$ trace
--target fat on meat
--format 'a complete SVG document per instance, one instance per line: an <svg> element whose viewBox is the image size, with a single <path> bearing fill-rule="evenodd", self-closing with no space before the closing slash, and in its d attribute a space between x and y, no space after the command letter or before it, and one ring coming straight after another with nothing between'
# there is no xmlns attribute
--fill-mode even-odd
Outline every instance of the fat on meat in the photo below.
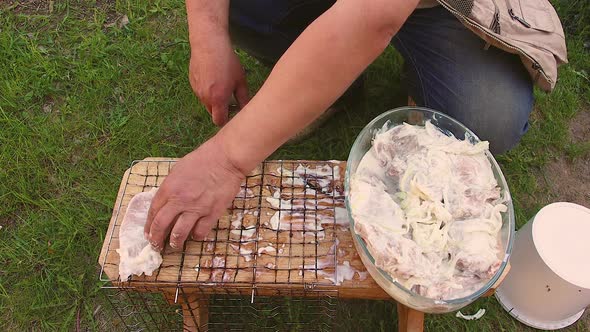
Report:
<svg viewBox="0 0 590 332"><path fill-rule="evenodd" d="M154 250L144 235L144 226L146 222L151 202L157 191L155 188L149 191L136 194L131 200L128 206L122 223L119 232L119 243L120 247L116 250L120 256L119 269L119 273L121 281L125 281L132 275L140 276L142 274L149 276L162 264L162 256L158 251Z"/></svg>

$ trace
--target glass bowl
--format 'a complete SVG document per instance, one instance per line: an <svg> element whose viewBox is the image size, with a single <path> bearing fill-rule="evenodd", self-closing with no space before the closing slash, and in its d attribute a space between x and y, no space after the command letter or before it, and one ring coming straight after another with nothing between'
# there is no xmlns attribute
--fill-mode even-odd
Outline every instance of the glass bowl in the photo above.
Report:
<svg viewBox="0 0 590 332"><path fill-rule="evenodd" d="M474 301L481 296L493 286L502 274L507 264L511 252L515 230L515 223L513 206L508 186L499 166L488 150L486 154L492 166L494 175L506 200L505 204L508 209L502 216L503 225L500 231L500 238L504 257L500 267L493 277L478 290L468 296L450 300L437 300L416 294L400 284L386 272L375 266L375 261L361 236L355 232L355 222L352 216L349 198L351 176L355 173L360 161L371 146L375 133L382 128L388 120L391 127L404 123L415 125L423 125L429 120L448 135L452 134L459 139L465 139L474 144L480 141L474 133L459 122L440 112L420 107L402 107L385 112L370 122L361 132L354 142L347 162L345 180L346 205L350 222L350 231L357 250L365 266L375 281L391 296L397 301L411 308L428 313L444 313L458 310Z"/></svg>

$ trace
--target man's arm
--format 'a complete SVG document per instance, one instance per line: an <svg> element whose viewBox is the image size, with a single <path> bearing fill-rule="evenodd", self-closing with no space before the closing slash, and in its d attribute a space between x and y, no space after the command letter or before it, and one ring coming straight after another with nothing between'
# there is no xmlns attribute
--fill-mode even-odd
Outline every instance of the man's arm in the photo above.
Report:
<svg viewBox="0 0 590 332"><path fill-rule="evenodd" d="M287 140L315 119L337 99L363 70L385 49L394 35L417 5L418 0L340 0L308 27L280 59L262 88L244 109L226 126L217 134L228 156L238 168L247 173L268 156Z"/></svg>
<svg viewBox="0 0 590 332"><path fill-rule="evenodd" d="M228 120L228 107L233 93L241 108L247 104L249 97L245 73L232 47L228 30L229 0L186 0L186 5L191 55L189 70L189 78L192 88L212 117L214 123L220 126L225 124Z"/></svg>
<svg viewBox="0 0 590 332"><path fill-rule="evenodd" d="M199 43L205 38L212 35L224 34L229 39L228 28L229 6L229 0L217 0L213 1L209 0L186 0L186 5L189 39L191 45Z"/></svg>
<svg viewBox="0 0 590 332"><path fill-rule="evenodd" d="M418 0L340 0L308 27L287 51L276 65L268 79L252 101L211 139L179 161L165 180L152 203L145 230L153 246L161 250L166 236L170 233L170 245L174 248L180 248L191 231L195 238L202 239L231 202L245 175L299 130L303 128L321 114L386 47L417 4Z"/></svg>

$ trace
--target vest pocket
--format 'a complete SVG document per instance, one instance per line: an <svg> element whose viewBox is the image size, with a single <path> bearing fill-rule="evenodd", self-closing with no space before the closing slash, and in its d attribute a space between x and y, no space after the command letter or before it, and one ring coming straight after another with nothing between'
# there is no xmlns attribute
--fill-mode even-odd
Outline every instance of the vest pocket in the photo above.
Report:
<svg viewBox="0 0 590 332"><path fill-rule="evenodd" d="M514 21L528 28L546 32L553 32L555 29L555 25L553 21L551 13L552 8L547 0L506 0L510 18Z"/></svg>

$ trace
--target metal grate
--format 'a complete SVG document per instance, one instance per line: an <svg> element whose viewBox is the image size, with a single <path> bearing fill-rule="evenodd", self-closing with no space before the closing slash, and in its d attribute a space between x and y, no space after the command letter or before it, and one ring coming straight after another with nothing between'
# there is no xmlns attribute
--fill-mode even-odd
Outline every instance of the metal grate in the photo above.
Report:
<svg viewBox="0 0 590 332"><path fill-rule="evenodd" d="M310 331L331 331L333 322L337 309L337 295L335 291L304 290L278 290L271 296L257 296L255 301L251 302L249 296L218 296L212 297L209 301L210 318L205 327L210 331L239 331L243 330L270 331L291 331L295 330Z"/></svg>
<svg viewBox="0 0 590 332"><path fill-rule="evenodd" d="M344 209L343 171L341 162L307 161L302 162L268 161L260 165L245 179L227 214L221 218L203 241L188 240L180 252L168 246L163 250L163 264L150 276L133 276L126 280L119 280L118 266L119 230L129 202L133 196L159 186L174 166L175 160L134 161L123 183L120 201L115 208L113 224L107 234L99 279L106 283L103 288L114 317L109 322L130 331L191 330L330 330L334 320L337 291L315 286L334 286L337 279L337 209Z"/></svg>
<svg viewBox="0 0 590 332"><path fill-rule="evenodd" d="M163 264L152 276L132 276L129 281L118 280L118 232L129 200L136 194L159 186L176 161L137 161L132 164L131 171L125 182L123 198L117 208L115 224L108 235L108 244L100 275L100 281L128 282L130 287L136 282L144 283L175 282L180 285L206 283L257 284L334 284L326 277L336 273L334 267L336 262L335 207L343 201L343 191L340 181L340 168L325 162L290 163L279 161L265 162L246 178L227 215L218 220L217 224L203 241L188 240L181 251L166 247L163 252Z"/></svg>
<svg viewBox="0 0 590 332"><path fill-rule="evenodd" d="M171 291L174 295L174 289L158 288L137 288L132 290L127 288L114 288L110 289L104 289L101 294L107 305L105 306L101 305L95 313L96 320L99 324L95 327L99 331L179 331L183 330L183 314L181 305L167 301L164 295Z"/></svg>
<svg viewBox="0 0 590 332"><path fill-rule="evenodd" d="M179 303L175 304L172 298L176 288L153 288L137 288L133 292L128 289L108 289L102 294L109 305L100 309L97 329L101 331L228 331L290 331L294 330L315 331L332 331L333 320L337 313L338 301L336 291L316 290L280 290L268 288L256 288L254 297L250 294L252 290L236 288L211 296L199 288L185 289L181 288L179 295ZM200 312L204 317L198 317L194 314Z"/></svg>

